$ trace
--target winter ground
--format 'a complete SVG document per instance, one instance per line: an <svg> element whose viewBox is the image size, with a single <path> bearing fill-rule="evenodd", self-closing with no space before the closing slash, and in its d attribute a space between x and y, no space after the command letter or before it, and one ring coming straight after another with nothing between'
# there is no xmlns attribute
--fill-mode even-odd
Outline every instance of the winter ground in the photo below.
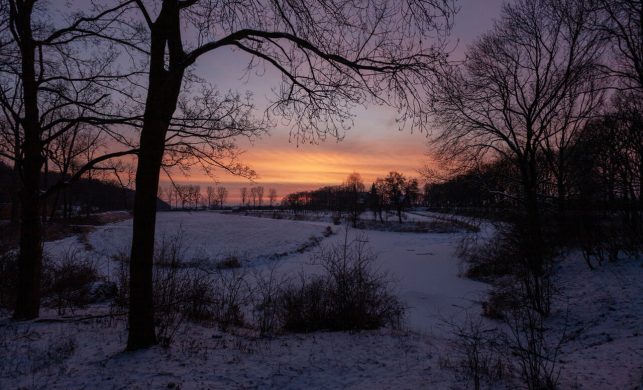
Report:
<svg viewBox="0 0 643 390"><path fill-rule="evenodd" d="M60 318L55 312L44 310L43 320L24 323L13 323L6 318L0 319L0 388L86 389L173 388L190 389L231 388L467 388L467 383L444 367L446 361L456 359L451 340L453 330L447 323L461 324L467 316L477 318L488 286L459 276L460 268L455 252L462 233L400 233L384 231L349 230L349 235L365 234L371 248L377 255L376 266L394 279L396 292L408 308L405 331L384 330L351 334L322 332L305 335L284 335L269 339L260 339L244 328L223 334L215 328L193 325L183 327L170 348L155 347L145 352L123 353L126 335L124 320L109 317L78 321ZM581 260L572 258L559 265L559 284L565 292L552 317L551 326L559 331L565 328L575 337L564 345L560 358L562 388L603 389L637 389L643 382L643 269L638 260L625 260L589 271ZM158 240L175 240L181 235L186 257L199 266L212 266L221 258L233 254L242 259L243 267L253 271L274 270L284 277L316 271L309 258L316 249L310 244L331 245L345 239L343 227L330 225L335 234L325 237L324 231L330 224L324 221L293 221L206 212L190 213L159 213L157 224ZM118 266L112 255L128 251L132 221L122 221L96 228L93 232L45 244L45 250L53 257L71 250L83 252L94 261L105 279L114 280ZM87 308L86 314L107 313L106 305ZM418 220L432 219L431 214L409 216ZM497 326L491 321L485 320L488 326Z"/></svg>

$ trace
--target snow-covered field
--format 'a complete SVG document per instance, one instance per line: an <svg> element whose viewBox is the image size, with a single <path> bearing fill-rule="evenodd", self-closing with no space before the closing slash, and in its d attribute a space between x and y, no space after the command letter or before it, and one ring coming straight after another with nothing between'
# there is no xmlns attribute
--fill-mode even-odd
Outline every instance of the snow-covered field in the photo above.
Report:
<svg viewBox="0 0 643 390"><path fill-rule="evenodd" d="M372 251L378 255L375 265L395 280L395 292L408 307L406 326L403 331L385 329L352 334L323 332L304 335L284 335L269 339L260 339L242 329L226 333L199 325L185 326L169 348L156 347L143 352L125 353L125 324L121 319L103 318L84 321L49 321L18 323L0 318L0 389L27 388L60 389L117 389L304 388L466 388L466 384L445 367L445 359L452 357L452 330L446 323L462 323L467 315L478 319L488 286L459 276L460 266L454 252L463 233L424 234L349 230L348 235L365 234ZM564 288L564 304L558 306L552 317L552 326L562 326L563 322L584 325L576 338L564 345L561 357L561 384L566 388L609 389L635 389L643 383L643 270L640 261L626 260L589 271L580 260L569 260L560 265L559 282ZM279 220L210 212L159 212L157 224L158 240L182 237L186 257L203 266L211 266L220 258L232 254L242 259L243 266L258 271L272 269L285 276L312 271L310 241L315 236L322 246L337 243L345 238L345 227L332 225L333 235L325 237L326 222ZM114 279L118 265L112 256L128 249L131 231L131 220L98 227L85 237L71 237L44 245L52 257L74 248L94 260L106 279ZM55 313L45 311L43 318L55 318ZM93 307L94 313L106 308ZM427 219L430 215L411 217Z"/></svg>
<svg viewBox="0 0 643 390"><path fill-rule="evenodd" d="M310 251L298 251L314 237L322 240L320 244L328 246L338 244L345 239L345 227L321 222L278 220L212 212L167 212L158 214L157 229L157 240L182 240L186 259L212 266L219 259L230 254L237 255L246 267L259 268L276 267L279 273L287 275L310 270L314 268L310 263ZM369 242L369 247L377 256L376 266L389 274L392 279L397 282L397 291L409 308L409 327L414 330L425 332L438 329L443 319L458 315L484 297L487 285L457 276L459 262L454 255L460 234L419 234L353 230L349 228L349 239L357 235L365 235ZM111 280L115 279L118 263L111 257L117 253L128 253L131 237L131 220L99 227L85 238L91 249L85 255L93 260L106 278ZM70 250L87 251L86 245L77 237L71 237L46 244L45 251L55 258ZM329 237L324 237L324 230L329 227L335 232Z"/></svg>
<svg viewBox="0 0 643 390"><path fill-rule="evenodd" d="M643 260L625 260L610 264L605 264L593 271L584 265L580 257L572 261L563 262L558 269L559 280L557 284L561 292L557 311L551 319L551 326L561 329L567 326L567 333L578 332L571 341L563 345L560 359L562 368L561 381L565 388L608 389L643 389Z"/></svg>

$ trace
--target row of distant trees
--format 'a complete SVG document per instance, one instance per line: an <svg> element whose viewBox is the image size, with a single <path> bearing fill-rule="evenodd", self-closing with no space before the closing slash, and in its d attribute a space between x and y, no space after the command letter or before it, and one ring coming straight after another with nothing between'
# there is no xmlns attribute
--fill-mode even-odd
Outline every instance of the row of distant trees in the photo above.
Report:
<svg viewBox="0 0 643 390"><path fill-rule="evenodd" d="M244 187L240 188L240 198L241 206L246 207L261 207L265 205L264 200L264 196L267 195L268 204L269 208L277 205L277 191L273 188L269 188L267 194L265 194L264 187L260 186L250 187L251 188Z"/></svg>
<svg viewBox="0 0 643 390"><path fill-rule="evenodd" d="M223 208L229 196L229 190L224 186L207 186L204 193L199 185L184 184L173 184L167 187L159 187L158 194L159 198L165 200L172 208L191 209L196 209L205 208L209 209L218 208ZM262 207L266 205L264 197L264 187L259 186L249 188L245 187L240 188L240 203L242 207ZM278 205L277 198L278 195L276 189L269 187L267 195L267 204L270 208Z"/></svg>
<svg viewBox="0 0 643 390"><path fill-rule="evenodd" d="M43 202L41 207L41 218L44 223L55 220L68 220L75 217L88 215L92 213L116 210L131 210L133 205L134 191L126 182L115 179L113 175L106 175L101 171L96 171L89 177L84 177L61 189ZM0 218L13 220L17 216L11 212L15 209L12 184L13 178L12 169L0 161L0 203L1 207ZM53 171L42 177L44 181L54 183L61 180L61 173ZM168 207L160 201L158 205L161 210Z"/></svg>
<svg viewBox="0 0 643 390"><path fill-rule="evenodd" d="M629 216L633 223L640 223L634 215L643 213L643 199L641 195L643 187L643 108L640 101L624 100L622 94L618 94L605 114L586 123L578 129L564 151L564 164L552 167L550 161L560 159L558 150L539 150L535 156L538 175L535 186L541 211L561 215L568 213L589 212L595 213L620 211ZM462 172L444 179L428 172L430 180L424 189L427 206L444 209L469 209L473 208L502 209L519 209L523 195L521 185L521 173L512 159L507 156L468 168Z"/></svg>
<svg viewBox="0 0 643 390"><path fill-rule="evenodd" d="M282 207L296 211L332 211L338 216L347 215L355 225L361 214L368 209L372 211L376 220L384 221L383 215L393 210L402 223L403 213L406 208L418 205L422 201L418 181L414 178L408 178L398 172L392 171L385 177L376 179L371 185L368 191L359 173L353 173L340 185L322 187L316 190L292 193L283 198Z"/></svg>

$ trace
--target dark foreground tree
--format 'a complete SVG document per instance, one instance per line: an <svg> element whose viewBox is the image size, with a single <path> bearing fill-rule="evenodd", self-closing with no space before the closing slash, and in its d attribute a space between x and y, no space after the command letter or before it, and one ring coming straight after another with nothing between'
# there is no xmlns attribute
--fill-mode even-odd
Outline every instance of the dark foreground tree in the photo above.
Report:
<svg viewBox="0 0 643 390"><path fill-rule="evenodd" d="M643 3L639 0L596 0L598 10L602 18L597 27L603 32L610 43L611 54L607 66L610 74L618 78L618 87L623 89L632 90L639 94L639 100L643 91Z"/></svg>
<svg viewBox="0 0 643 390"><path fill-rule="evenodd" d="M83 132L89 128L102 131L105 125L126 122L126 117L109 115L114 112L108 91L118 90L114 84L125 75L112 72L112 66L117 56L110 39L104 39L99 31L108 30L111 24L127 6L127 2L111 8L91 8L89 13L76 12L60 27L50 19L48 5L34 0L8 0L0 4L0 108L0 157L12 163L16 174L16 201L19 205L19 244L17 300L14 315L15 319L31 319L39 316L40 296L40 278L42 263L42 237L41 209L44 200L57 191L77 179L103 161L135 152L133 148L91 157L78 166L73 175L60 175L61 180L43 187L43 167L52 151L52 146L72 132ZM99 38L103 43L100 47L95 43Z"/></svg>
<svg viewBox="0 0 643 390"><path fill-rule="evenodd" d="M215 51L235 49L250 58L249 69L261 64L272 68L282 76L282 86L267 113L284 117L290 121L298 142L337 134L350 124L350 107L369 101L391 105L399 109L403 123L419 126L425 123L423 94L429 72L435 61L442 56L439 44L434 38L441 35L449 27L453 8L450 0L399 1L375 0L364 6L361 1L343 0L320 1L288 0L254 0L213 2L193 0L174 0L152 1L136 0L137 5L149 31L149 74L137 172L130 277L130 305L128 349L144 348L155 343L152 288L152 262L154 247L155 200L161 166L166 148L166 133L176 120L175 113L187 71L202 55ZM221 113L206 122L218 130L233 129L252 132L258 129L247 117L232 117ZM205 123L193 123L190 129L201 127ZM192 43L185 44L185 38L192 38Z"/></svg>
<svg viewBox="0 0 643 390"><path fill-rule="evenodd" d="M528 288L533 297L544 296L542 281L545 271L545 247L543 239L541 207L542 195L539 191L543 180L543 156L557 156L550 160L550 167L563 162L564 151L573 135L593 112L600 96L596 91L598 64L601 53L601 42L591 28L596 20L589 3L583 0L562 2L554 1L519 0L504 5L501 18L491 31L480 38L471 47L463 64L446 69L434 107L439 124L444 130L438 138L443 153L454 155L467 154L476 161L503 160L512 162L519 173L518 180L521 190L517 198L521 205L525 217L520 225ZM548 312L547 302L535 298L535 309L542 313Z"/></svg>
<svg viewBox="0 0 643 390"><path fill-rule="evenodd" d="M618 143L625 141L625 149L629 150L627 161L625 165L638 162L638 166L633 167L631 172L635 182L638 175L638 189L631 192L630 197L635 198L638 191L638 218L634 218L635 222L634 227L640 235L643 230L643 124L641 120L643 116L643 42L643 2L639 0L598 0L599 10L603 18L599 27L608 39L610 43L611 54L608 59L607 68L609 75L614 76L619 93L615 96L616 108L620 112L617 119L621 127L629 128L624 137L620 138ZM636 188L636 183L632 183L632 188Z"/></svg>

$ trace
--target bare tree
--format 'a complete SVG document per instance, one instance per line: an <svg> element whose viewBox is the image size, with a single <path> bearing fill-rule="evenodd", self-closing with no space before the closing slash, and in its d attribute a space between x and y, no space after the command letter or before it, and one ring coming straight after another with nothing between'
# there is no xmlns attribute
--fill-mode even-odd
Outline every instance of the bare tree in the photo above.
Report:
<svg viewBox="0 0 643 390"><path fill-rule="evenodd" d="M257 195L258 197L257 187L252 187L250 188L249 203L252 202L252 206L255 207L256 207L257 203Z"/></svg>
<svg viewBox="0 0 643 390"><path fill-rule="evenodd" d="M603 17L600 27L609 40L612 54L607 64L609 74L616 77L617 81L616 85L621 91L616 97L618 110L626 115L621 115L621 122L627 122L626 128L630 129L619 141L626 140L627 144L626 148L632 152L633 160L638 159L638 167L634 167L632 172L638 172L638 198L638 215L635 226L639 231L643 230L643 144L641 117L643 113L640 106L643 99L643 3L638 0L598 0L599 11Z"/></svg>
<svg viewBox="0 0 643 390"><path fill-rule="evenodd" d="M406 178L403 174L393 171L383 179L382 187L383 195L385 202L395 209L398 217L398 221L402 223L403 212L407 203L407 193L408 183Z"/></svg>
<svg viewBox="0 0 643 390"><path fill-rule="evenodd" d="M126 211L129 207L128 198L128 194L133 188L135 176L135 172L133 164L125 162L119 162L113 165L114 176L122 191L122 209ZM172 203L173 187L167 187L165 192L168 203L171 209Z"/></svg>
<svg viewBox="0 0 643 390"><path fill-rule="evenodd" d="M195 210L196 209L198 209L201 205L201 199L202 197L201 190L200 186L196 185L192 186L192 196Z"/></svg>
<svg viewBox="0 0 643 390"><path fill-rule="evenodd" d="M595 74L601 53L600 41L589 28L595 21L588 3L583 0L562 2L552 1L519 0L504 5L501 17L492 30L472 45L463 64L449 67L445 71L434 106L439 125L443 130L437 139L445 154L469 154L475 162L490 158L506 159L514 164L520 175L519 180L522 189L519 199L526 214L525 252L536 297L540 295L540 278L544 272L544 260L539 191L543 173L540 164L542 153L550 153L557 147L563 149L578 124L585 121L595 107ZM539 302L537 309L542 313L548 310Z"/></svg>
<svg viewBox="0 0 643 390"><path fill-rule="evenodd" d="M373 184L375 190L373 194L376 198L375 205L377 209L377 213L379 216L380 222L384 222L383 221L382 213L384 212L388 221L388 211L391 205L388 199L386 183L384 179L378 178Z"/></svg>
<svg viewBox="0 0 643 390"><path fill-rule="evenodd" d="M256 189L256 194L258 206L261 207L263 203L264 189L262 186L257 186Z"/></svg>
<svg viewBox="0 0 643 390"><path fill-rule="evenodd" d="M206 190L207 206L209 210L215 202L216 200L216 191L215 187L211 186L207 186Z"/></svg>
<svg viewBox="0 0 643 390"><path fill-rule="evenodd" d="M171 184L166 187L165 192L166 197L165 199L169 205L171 210L172 209L174 208L174 193L175 191L172 185Z"/></svg>
<svg viewBox="0 0 643 390"><path fill-rule="evenodd" d="M209 128L206 144L235 135L254 134L260 129L247 114L251 108L236 93L229 98L228 111L217 110L203 120L178 121L174 113L178 107L189 117L204 117L187 103L182 106L180 98L187 71L200 57L223 47L235 48L251 58L248 68L262 64L276 69L282 76L282 86L267 114L282 116L291 121L297 140L324 137L328 134L334 135L350 125L350 107L367 101L391 105L399 109L401 122L420 127L426 122L424 96L430 70L436 60L443 55L436 37L449 28L453 8L450 0L398 1L377 0L366 7L346 0L314 1L249 0L242 2L217 2L166 0L161 3L135 0L149 33L149 67L143 125L141 130L134 213L132 249L128 349L144 348L155 343L152 290L152 262L154 243L155 210L153 202L165 153L181 155L189 147L188 160L198 158L202 166L213 165L243 174L242 166L221 163L223 159L234 155L215 148L196 148L191 142L205 134L198 129ZM183 140L175 147L166 135L173 123L182 131L174 140ZM182 31L193 30L194 41L185 44ZM199 107L211 108L210 99L204 99ZM208 152L218 152L214 158ZM221 149L227 144L219 142Z"/></svg>
<svg viewBox="0 0 643 390"><path fill-rule="evenodd" d="M48 16L48 7L33 0L8 0L0 5L0 33L2 45L0 56L0 104L3 124L0 128L4 142L0 142L0 156L12 162L15 170L19 175L17 200L20 204L19 280L14 318L19 319L31 319L39 315L43 228L41 222L43 200L110 158L136 152L134 147L97 156L79 166L74 174L41 188L49 146L69 132L82 127L100 128L106 133L110 133L105 125L127 122L111 104L110 93L120 90L116 85L123 74L112 72L117 52L110 43L115 41L95 32L108 30L112 24L130 5L125 3L109 8L92 7L88 12L76 12L64 21L64 26L56 26ZM102 47L98 48L96 40L103 41Z"/></svg>
<svg viewBox="0 0 643 390"><path fill-rule="evenodd" d="M364 201L363 194L365 190L365 186L359 173L355 172L349 175L343 185L347 192L347 198L349 213L353 226L356 226L360 216L366 206Z"/></svg>
<svg viewBox="0 0 643 390"><path fill-rule="evenodd" d="M221 187L217 187L217 191L216 198L220 209L221 208L222 209L227 198L228 194L228 190L224 187L219 186Z"/></svg>
<svg viewBox="0 0 643 390"><path fill-rule="evenodd" d="M248 191L246 187L242 187L240 190L241 201L241 205L244 206L246 206L246 202L248 201Z"/></svg>
<svg viewBox="0 0 643 390"><path fill-rule="evenodd" d="M96 158L105 147L105 135L102 129L78 123L67 131L52 139L46 147L44 165L44 179L46 184L50 172L54 171L64 179L75 176L79 170ZM51 202L43 202L43 213L45 215L47 204L51 206L50 219L55 216L60 195L63 199L63 217L69 218L71 214L71 203L70 194L72 187L53 193ZM92 174L96 171L109 172L116 176L128 167L117 161L113 161L108 164L102 164L86 172L85 179L92 179ZM90 212L90 205L85 205L86 212ZM86 199L89 203L92 199Z"/></svg>
<svg viewBox="0 0 643 390"><path fill-rule="evenodd" d="M273 207L278 195L276 189L272 188L270 188L268 194L269 203L270 207Z"/></svg>
<svg viewBox="0 0 643 390"><path fill-rule="evenodd" d="M643 3L639 0L597 0L602 19L598 26L604 32L611 43L610 47L613 55L611 56L607 66L611 74L617 76L619 80L619 88L638 90L639 94L643 93Z"/></svg>

